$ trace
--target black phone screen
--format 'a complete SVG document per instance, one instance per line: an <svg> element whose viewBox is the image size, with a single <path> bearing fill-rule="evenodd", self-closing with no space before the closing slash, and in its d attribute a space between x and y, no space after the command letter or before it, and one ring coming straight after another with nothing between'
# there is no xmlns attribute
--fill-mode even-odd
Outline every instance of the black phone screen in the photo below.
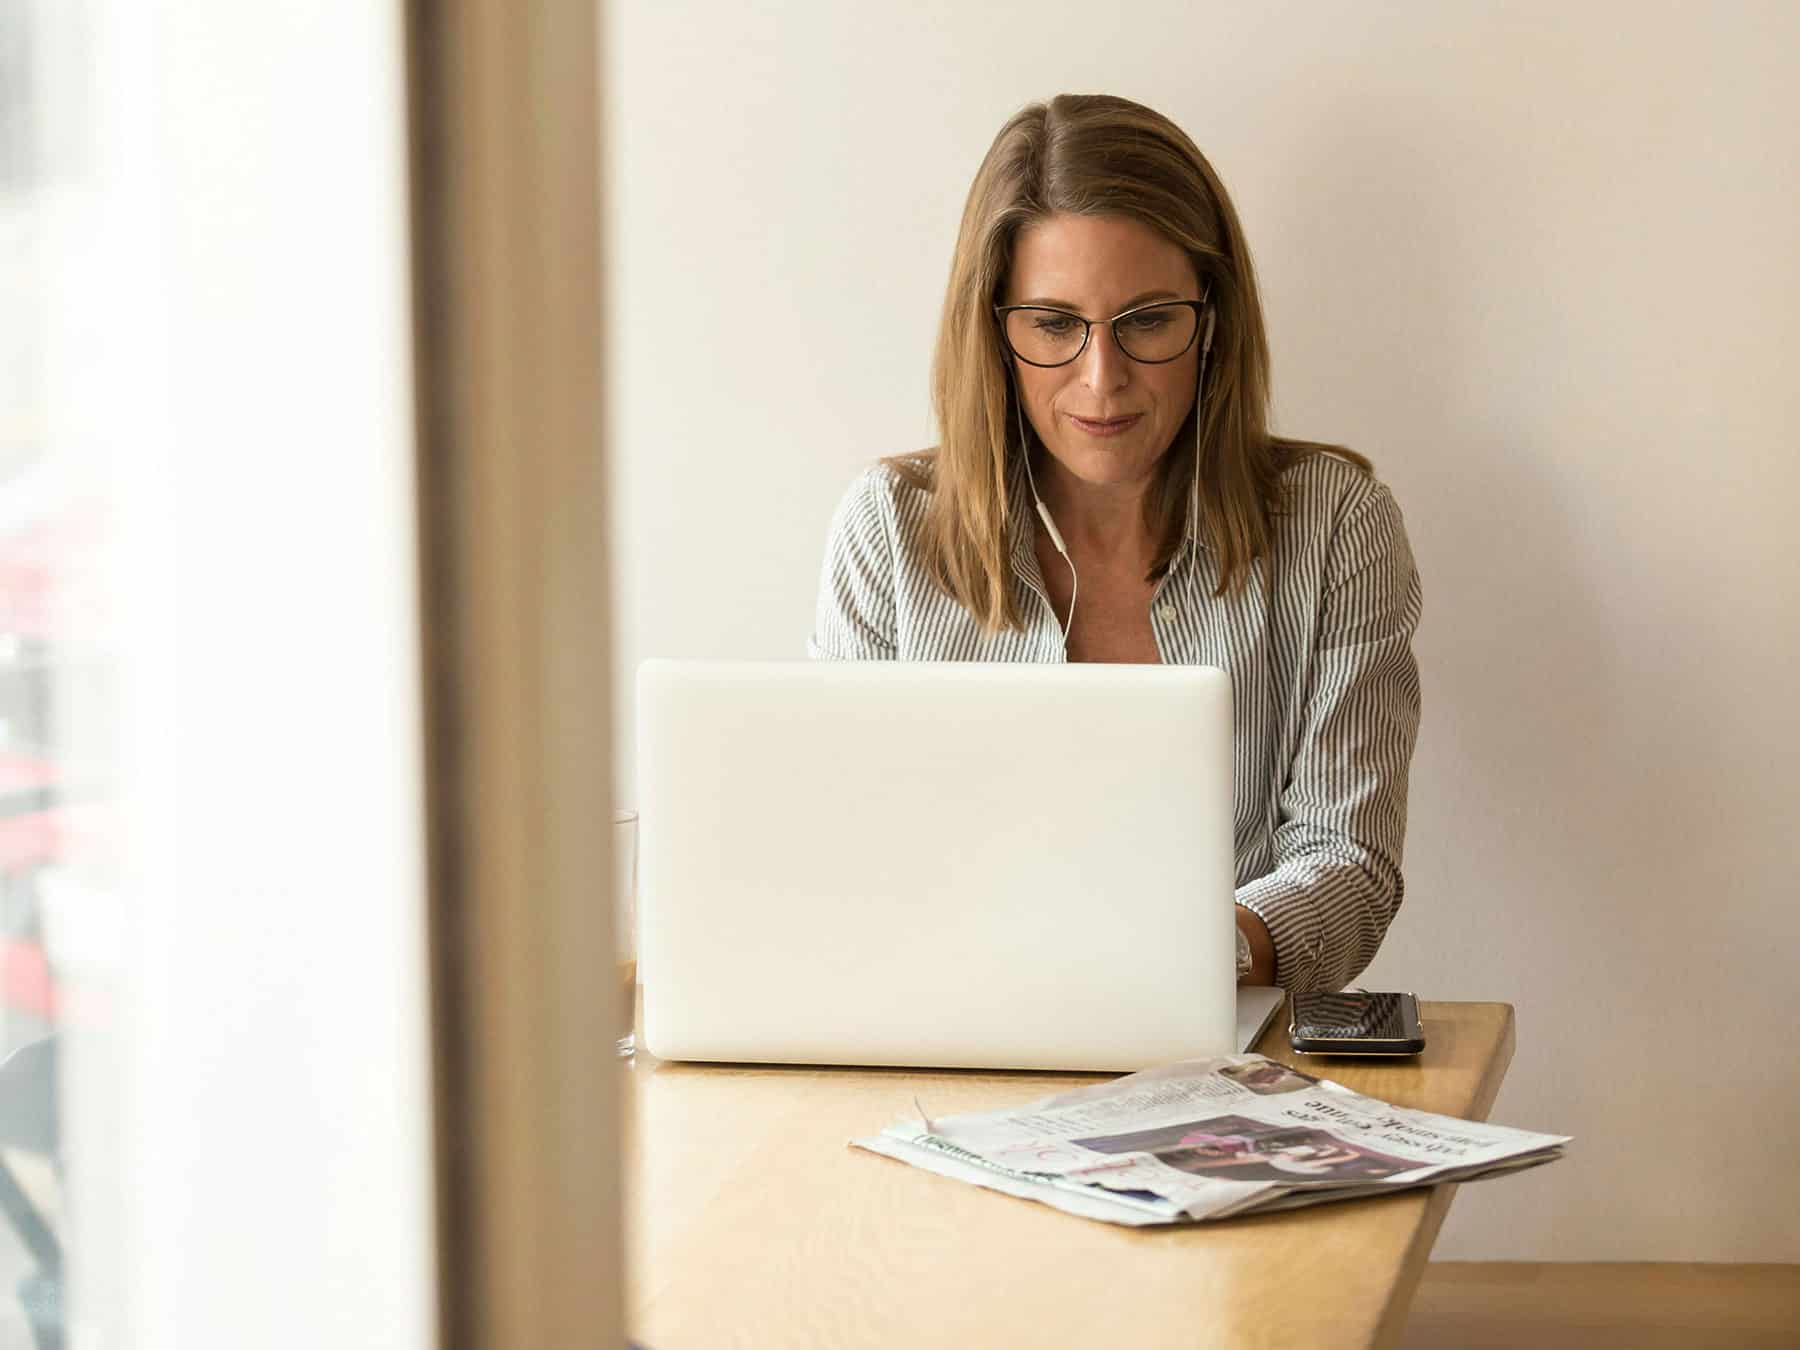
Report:
<svg viewBox="0 0 1800 1350"><path fill-rule="evenodd" d="M1376 1040L1417 1040L1421 1034L1414 996L1402 993L1305 993L1294 996L1294 1034L1312 1039Z"/></svg>

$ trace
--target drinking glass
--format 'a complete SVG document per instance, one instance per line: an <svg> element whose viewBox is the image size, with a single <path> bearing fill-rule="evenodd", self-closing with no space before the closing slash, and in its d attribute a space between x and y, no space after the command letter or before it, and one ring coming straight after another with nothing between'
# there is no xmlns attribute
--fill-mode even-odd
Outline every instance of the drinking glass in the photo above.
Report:
<svg viewBox="0 0 1800 1350"><path fill-rule="evenodd" d="M615 1043L616 1054L621 1057L632 1057L635 1052L635 1015L637 972L636 951L636 891L638 812L631 810L614 810L613 819L615 946L618 985L621 992L618 1027L622 1030Z"/></svg>

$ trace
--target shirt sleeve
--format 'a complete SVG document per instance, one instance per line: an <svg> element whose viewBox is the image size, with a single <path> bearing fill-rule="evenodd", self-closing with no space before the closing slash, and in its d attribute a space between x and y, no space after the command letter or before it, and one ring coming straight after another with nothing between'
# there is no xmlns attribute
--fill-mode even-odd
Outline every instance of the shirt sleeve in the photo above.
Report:
<svg viewBox="0 0 1800 1350"><path fill-rule="evenodd" d="M829 528L812 635L807 644L807 655L814 660L895 660L897 655L892 503L881 490L877 469L862 474L840 502Z"/></svg>
<svg viewBox="0 0 1800 1350"><path fill-rule="evenodd" d="M1294 759L1280 797L1280 820L1273 837L1274 869L1237 890L1237 902L1261 917L1270 929L1276 956L1275 981L1289 991L1344 988L1370 963L1401 903L1404 887L1401 869L1409 772L1420 716L1419 679L1411 644L1421 613L1421 587L1398 507L1386 487L1378 487L1340 526L1326 565L1310 692Z"/></svg>

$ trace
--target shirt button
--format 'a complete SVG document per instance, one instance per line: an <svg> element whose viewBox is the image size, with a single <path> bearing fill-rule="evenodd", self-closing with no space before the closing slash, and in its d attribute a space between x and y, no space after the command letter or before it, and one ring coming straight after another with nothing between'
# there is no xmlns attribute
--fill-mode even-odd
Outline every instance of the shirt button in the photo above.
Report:
<svg viewBox="0 0 1800 1350"><path fill-rule="evenodd" d="M1171 603L1163 602L1158 609L1158 615L1164 622L1173 622L1177 616L1176 607Z"/></svg>

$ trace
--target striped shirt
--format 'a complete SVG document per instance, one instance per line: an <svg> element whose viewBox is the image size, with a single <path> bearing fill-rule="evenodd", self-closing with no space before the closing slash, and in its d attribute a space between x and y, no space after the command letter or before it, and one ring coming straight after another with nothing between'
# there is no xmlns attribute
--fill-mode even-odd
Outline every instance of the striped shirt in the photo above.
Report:
<svg viewBox="0 0 1800 1350"><path fill-rule="evenodd" d="M1151 627L1162 662L1211 665L1227 671L1233 686L1236 901L1264 920L1275 944L1277 983L1290 990L1341 989L1370 963L1401 902L1407 787L1420 710L1418 674L1410 643L1421 613L1420 584L1396 501L1386 487L1339 458L1321 454L1298 462L1283 475L1289 504L1274 521L1271 557L1257 560L1241 594L1213 597L1218 578L1210 547L1188 536L1150 600ZM1013 585L1026 631L984 633L969 612L934 586L927 574L922 527L929 495L883 464L862 473L844 497L831 523L809 656L820 659L1061 663L1066 659L1061 630L1036 562L1029 501L1019 474L1010 491Z"/></svg>

